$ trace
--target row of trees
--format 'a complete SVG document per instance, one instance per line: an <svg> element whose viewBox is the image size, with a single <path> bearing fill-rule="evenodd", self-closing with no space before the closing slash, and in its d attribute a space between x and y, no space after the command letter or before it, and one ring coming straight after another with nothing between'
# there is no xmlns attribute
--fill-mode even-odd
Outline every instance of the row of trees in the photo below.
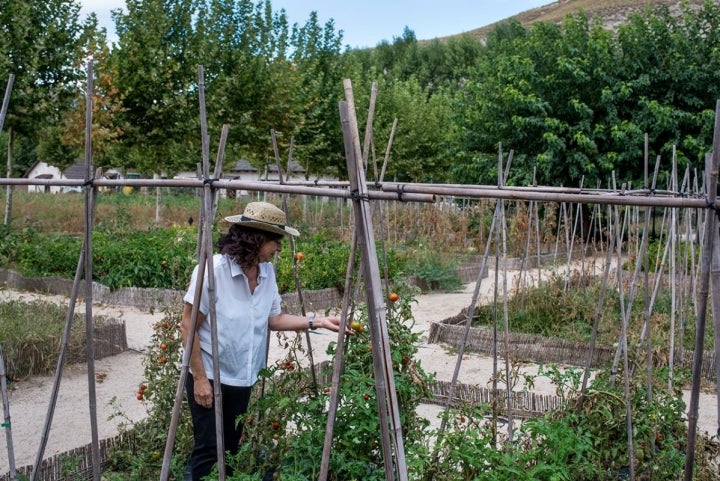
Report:
<svg viewBox="0 0 720 481"><path fill-rule="evenodd" d="M2 142L11 144L18 176L38 158L62 167L81 155L84 138L84 86L87 60L93 59L95 75L94 158L96 165L138 169L143 173L193 171L201 155L198 68L202 64L210 137L216 138L223 123L231 126L227 150L229 162L244 156L259 167L274 160L269 130L276 130L284 158L292 140L294 157L313 175L328 172L344 177L344 154L338 109L345 77L353 82L360 124L364 126L372 85L379 85L371 157L382 162L394 120L398 121L386 178L397 180L495 184L498 146L515 152L510 182L523 185L535 180L542 185L606 183L613 171L621 181L642 181L644 133L648 133L651 158L658 154L669 160L675 150L681 168L700 167L711 144L715 100L720 97L720 5L710 0L700 5L683 4L679 14L663 6L649 8L612 32L584 13L566 18L561 25L538 22L527 28L512 20L499 25L484 41L465 35L442 41L419 42L407 27L400 37L365 50L347 50L332 20L322 26L313 12L305 23L290 25L284 11L274 11L269 0L127 0L125 9L112 12L119 41L110 47L94 16L80 22L77 0L5 0L0 8L0 76L16 78Z"/></svg>

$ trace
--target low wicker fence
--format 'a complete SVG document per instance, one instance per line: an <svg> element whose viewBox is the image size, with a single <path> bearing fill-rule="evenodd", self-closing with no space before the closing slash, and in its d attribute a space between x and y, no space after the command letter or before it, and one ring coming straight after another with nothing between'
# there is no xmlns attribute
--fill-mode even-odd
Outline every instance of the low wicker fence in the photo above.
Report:
<svg viewBox="0 0 720 481"><path fill-rule="evenodd" d="M495 337L493 330L483 327L470 327L464 350L470 352L491 355L497 350L499 356L503 358L509 355L510 359L521 361L564 364L584 367L587 363L589 351L589 343L577 342L531 334L517 333L510 333L507 342L509 354L506 350L505 334L501 332ZM441 322L431 324L428 334L428 343L443 343L457 348L461 346L466 327L457 323L466 320L466 310L459 315ZM596 346L593 355L590 367L597 368L610 366L615 355L616 349L608 346ZM716 381L716 353L712 351L703 351L701 376L711 381ZM691 369L695 352L685 351L675 361L675 367Z"/></svg>
<svg viewBox="0 0 720 481"><path fill-rule="evenodd" d="M39 467L38 479L45 481L81 481L93 479L92 445L88 444L63 453L57 454L42 461ZM101 463L100 469L101 473L108 465L109 454L115 446L120 446L127 442L126 435L121 435L99 441L99 451ZM33 465L26 465L16 469L18 479L29 479L33 473ZM0 475L0 481L11 481L10 472Z"/></svg>
<svg viewBox="0 0 720 481"><path fill-rule="evenodd" d="M180 290L149 288L139 288L131 287L119 289L114 291L101 284L93 282L92 293L93 301L108 305L123 306L130 306L146 310L158 310L170 306L181 306L185 292ZM73 281L57 277L35 278L25 277L13 270L7 269L0 269L0 283L4 283L9 288L32 292L68 296L72 289ZM300 295L296 292L288 293L282 295L284 309L288 312L300 312L303 305L306 312L317 311L334 308L341 305L343 297L343 290L336 288L322 289L302 292L302 307ZM479 263L472 262L461 266L456 269L455 274L461 282L466 283L476 281L481 267ZM417 277L408 277L405 281L412 285L422 286L422 282ZM84 285L79 291L84 295Z"/></svg>
<svg viewBox="0 0 720 481"><path fill-rule="evenodd" d="M541 394L529 391L510 392L510 408L507 407L508 397L505 390L496 390L474 385L456 383L450 403L453 407L485 405L496 407L499 415L525 419L541 416L551 410L559 408L562 403L561 397ZM424 402L446 406L449 395L451 382L433 380L427 387L433 395Z"/></svg>

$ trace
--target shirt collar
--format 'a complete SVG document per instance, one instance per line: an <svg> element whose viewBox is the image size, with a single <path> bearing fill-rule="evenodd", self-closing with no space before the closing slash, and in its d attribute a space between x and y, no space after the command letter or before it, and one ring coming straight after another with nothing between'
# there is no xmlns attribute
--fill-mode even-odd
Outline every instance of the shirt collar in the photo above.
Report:
<svg viewBox="0 0 720 481"><path fill-rule="evenodd" d="M232 259L228 257L230 261L230 268L232 277L236 277L240 275L245 276L244 272L240 266ZM267 270L270 263L264 262L259 264L259 277L263 278L267 277Z"/></svg>

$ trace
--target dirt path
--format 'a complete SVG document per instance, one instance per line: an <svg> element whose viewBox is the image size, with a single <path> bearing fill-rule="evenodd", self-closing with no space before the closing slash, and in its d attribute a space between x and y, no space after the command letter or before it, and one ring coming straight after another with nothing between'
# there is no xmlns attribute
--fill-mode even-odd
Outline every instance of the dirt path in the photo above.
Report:
<svg viewBox="0 0 720 481"><path fill-rule="evenodd" d="M135 399L138 386L142 381L144 350L152 334L152 324L163 317L162 312L153 314L132 308L97 305L94 309L94 313L112 316L124 320L126 324L129 350L119 355L97 361L95 367L96 374L104 374L102 379L95 380L100 440L116 434L118 423L141 419L147 414L144 404ZM456 315L470 305L475 288L475 283L466 285L462 291L454 293L432 293L418 296L413 311L416 322L413 330L422 334L418 349L418 358L427 372L435 373L437 380L451 380L457 363L457 354L446 346L427 343L427 334L430 324ZM49 457L89 443L91 439L87 393L87 370L83 364L65 368L54 419L44 457ZM15 384L10 394L10 404L14 452L17 467L33 463L40 444L40 437L48 409L48 403L53 381L53 377L36 377L29 380ZM493 361L491 357L469 353L462 358L458 381L484 386L492 379ZM713 433L717 428L717 398L704 393L700 400L699 430ZM315 331L311 336L315 363L326 358L325 350L328 343L337 339L336 334L323 331ZM9 466L6 438L3 434L0 438L0 473L6 472ZM4 290L0 292L0 301L22 297L30 301L39 295ZM422 405L422 414L435 423L440 407L433 405ZM480 293L480 303L492 299L491 282L482 281ZM535 384L535 391L554 395L555 388L541 380ZM271 342L270 362L285 355L277 342ZM537 365L529 364L522 367L524 372L537 373ZM41 296L65 304L68 300L61 296ZM126 418L110 416L121 411ZM489 280L495 275L490 270ZM504 368L502 359L498 368Z"/></svg>

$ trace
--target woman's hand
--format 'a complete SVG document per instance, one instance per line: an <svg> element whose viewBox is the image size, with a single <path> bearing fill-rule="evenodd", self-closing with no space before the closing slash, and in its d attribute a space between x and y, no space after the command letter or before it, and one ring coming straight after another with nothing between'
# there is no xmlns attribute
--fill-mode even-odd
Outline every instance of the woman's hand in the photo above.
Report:
<svg viewBox="0 0 720 481"><path fill-rule="evenodd" d="M214 394L211 384L207 378L201 379L194 379L194 399L197 404L208 409L212 407Z"/></svg>

